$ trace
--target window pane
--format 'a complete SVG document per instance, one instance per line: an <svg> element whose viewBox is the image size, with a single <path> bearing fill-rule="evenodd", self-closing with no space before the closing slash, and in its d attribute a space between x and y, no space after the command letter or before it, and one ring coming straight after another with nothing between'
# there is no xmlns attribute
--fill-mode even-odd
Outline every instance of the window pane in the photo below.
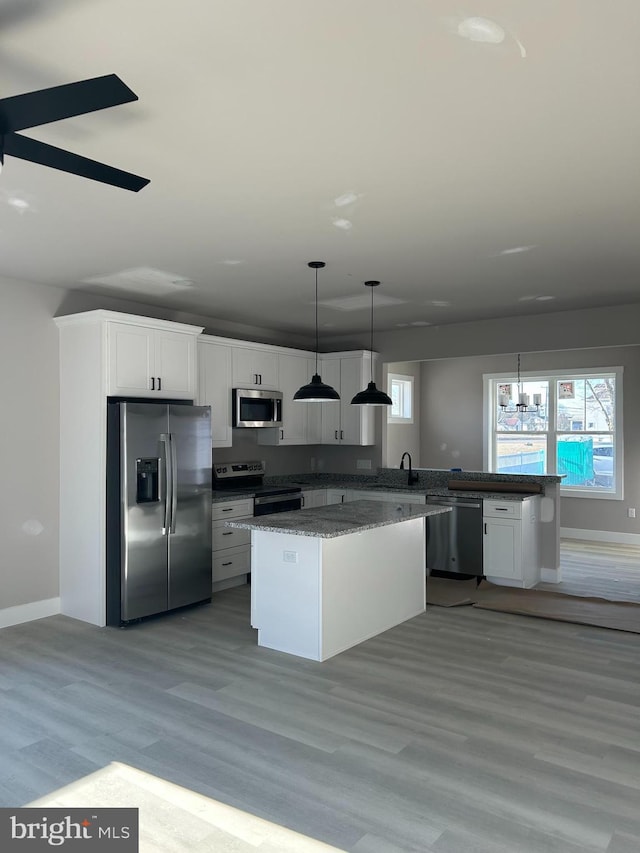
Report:
<svg viewBox="0 0 640 853"><path fill-rule="evenodd" d="M565 379L557 381L558 430L575 432L604 431L614 432L615 426L614 420L615 402L615 377L593 377L591 378Z"/></svg>
<svg viewBox="0 0 640 853"><path fill-rule="evenodd" d="M499 432L528 431L546 432L548 428L548 381L537 381L521 382L520 388L516 383L497 383L496 405L497 409L496 425ZM528 407L526 411L519 411L516 406L520 399L520 393L524 394L528 400ZM499 404L506 403L506 408ZM534 405L539 400L539 406Z"/></svg>
<svg viewBox="0 0 640 853"><path fill-rule="evenodd" d="M565 435L558 435L557 450L557 473L566 475L562 482L562 486L581 486L609 491L615 489L615 447L612 435Z"/></svg>
<svg viewBox="0 0 640 853"><path fill-rule="evenodd" d="M545 474L547 469L547 437L536 435L510 435L498 434L496 438L496 472L500 473L521 474Z"/></svg>

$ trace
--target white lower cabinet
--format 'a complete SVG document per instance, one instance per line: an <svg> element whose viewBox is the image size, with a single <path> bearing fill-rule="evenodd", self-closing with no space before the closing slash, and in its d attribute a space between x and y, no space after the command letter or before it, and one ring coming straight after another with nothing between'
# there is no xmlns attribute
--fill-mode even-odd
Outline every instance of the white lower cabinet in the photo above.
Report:
<svg viewBox="0 0 640 853"><path fill-rule="evenodd" d="M253 499L243 499L236 501L229 501L212 505L212 588L214 592L246 582L247 576L251 570L251 552L250 531L225 527L225 521L234 518L253 517Z"/></svg>
<svg viewBox="0 0 640 853"><path fill-rule="evenodd" d="M540 497L533 497L518 501L483 500L483 550L484 574L489 581L508 586L531 588L540 581L539 533L540 516L539 511Z"/></svg>
<svg viewBox="0 0 640 853"><path fill-rule="evenodd" d="M325 488L313 490L303 491L301 496L302 498L302 509L308 508L324 506L327 504L327 496Z"/></svg>
<svg viewBox="0 0 640 853"><path fill-rule="evenodd" d="M348 490L344 489L332 489L328 488L330 489L326 489L326 504L329 505L330 504L343 503L349 500L348 494Z"/></svg>

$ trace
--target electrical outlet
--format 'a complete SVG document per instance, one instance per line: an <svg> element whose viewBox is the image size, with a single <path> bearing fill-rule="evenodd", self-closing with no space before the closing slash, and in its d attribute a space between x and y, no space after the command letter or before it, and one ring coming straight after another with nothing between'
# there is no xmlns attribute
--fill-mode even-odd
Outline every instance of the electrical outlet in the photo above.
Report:
<svg viewBox="0 0 640 853"><path fill-rule="evenodd" d="M628 510L628 517L631 518L636 518L636 508L634 507L629 507Z"/></svg>
<svg viewBox="0 0 640 853"><path fill-rule="evenodd" d="M356 466L357 469L371 469L372 465L370 459L357 459Z"/></svg>
<svg viewBox="0 0 640 853"><path fill-rule="evenodd" d="M283 561L289 563L297 563L298 559L298 554L296 551L284 550L283 553Z"/></svg>

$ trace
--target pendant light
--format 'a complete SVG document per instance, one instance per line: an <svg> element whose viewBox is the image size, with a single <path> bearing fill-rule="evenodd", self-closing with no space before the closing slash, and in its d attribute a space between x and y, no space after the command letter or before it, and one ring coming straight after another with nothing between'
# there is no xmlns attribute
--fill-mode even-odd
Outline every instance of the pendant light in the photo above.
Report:
<svg viewBox="0 0 640 853"><path fill-rule="evenodd" d="M384 406L388 406L392 405L392 400L384 391L377 389L373 379L373 296L374 288L380 285L380 281L365 281L365 286L371 288L371 343L370 347L371 353L371 380L368 384L367 388L355 395L351 401L351 405Z"/></svg>
<svg viewBox="0 0 640 853"><path fill-rule="evenodd" d="M318 373L318 270L326 266L325 262L319 261L310 261L307 266L315 270L315 331L316 335L315 358L315 372L310 383L302 386L293 396L293 401L314 402L335 401L340 399L338 392L332 387L322 382L320 375Z"/></svg>

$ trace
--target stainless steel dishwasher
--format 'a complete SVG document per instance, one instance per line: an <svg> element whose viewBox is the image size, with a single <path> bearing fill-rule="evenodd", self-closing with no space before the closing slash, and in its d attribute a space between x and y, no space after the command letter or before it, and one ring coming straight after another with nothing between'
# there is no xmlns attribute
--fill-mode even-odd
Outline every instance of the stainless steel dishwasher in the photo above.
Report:
<svg viewBox="0 0 640 853"><path fill-rule="evenodd" d="M427 518L427 540L426 557L427 573L436 575L445 574L483 576L483 514L482 499L452 496L429 496L426 503L452 507L452 511Z"/></svg>

